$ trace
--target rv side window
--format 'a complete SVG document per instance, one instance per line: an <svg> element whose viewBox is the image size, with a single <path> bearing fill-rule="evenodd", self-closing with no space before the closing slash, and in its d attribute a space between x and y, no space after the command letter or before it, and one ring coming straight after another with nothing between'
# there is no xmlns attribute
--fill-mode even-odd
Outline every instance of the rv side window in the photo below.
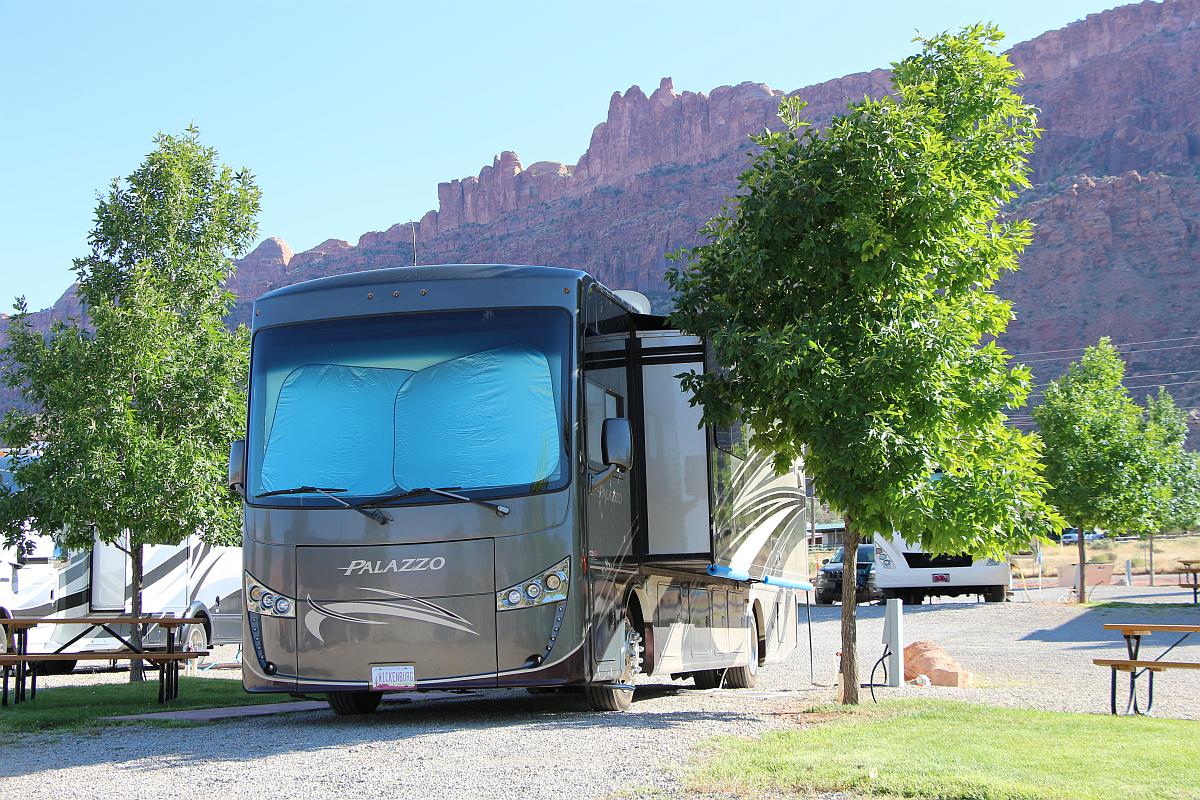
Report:
<svg viewBox="0 0 1200 800"><path fill-rule="evenodd" d="M589 464L602 468L602 436L603 420L610 418L625 417L624 398L590 379L585 381L585 395L587 426L586 448Z"/></svg>

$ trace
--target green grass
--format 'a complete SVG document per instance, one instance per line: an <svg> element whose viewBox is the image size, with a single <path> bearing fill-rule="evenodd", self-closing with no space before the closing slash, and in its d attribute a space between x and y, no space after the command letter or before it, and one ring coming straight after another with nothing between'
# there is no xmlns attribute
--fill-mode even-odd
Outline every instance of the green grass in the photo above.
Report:
<svg viewBox="0 0 1200 800"><path fill-rule="evenodd" d="M153 676L142 684L117 683L38 689L37 698L12 706L10 685L10 706L0 708L0 741L31 733L61 730L75 730L123 723L101 719L109 716L257 704L278 701L279 697L266 697L245 692L239 680L180 676L179 698L163 705L157 702L158 680Z"/></svg>
<svg viewBox="0 0 1200 800"><path fill-rule="evenodd" d="M689 788L702 792L732 792L753 796L769 790L805 795L814 792L845 792L852 796L914 797L928 800L1162 800L1200 797L1200 722L1048 712L992 707L945 701L894 701L849 712L836 708L820 708L799 716L796 729L768 733L757 739L722 738L713 742L689 777Z"/></svg>

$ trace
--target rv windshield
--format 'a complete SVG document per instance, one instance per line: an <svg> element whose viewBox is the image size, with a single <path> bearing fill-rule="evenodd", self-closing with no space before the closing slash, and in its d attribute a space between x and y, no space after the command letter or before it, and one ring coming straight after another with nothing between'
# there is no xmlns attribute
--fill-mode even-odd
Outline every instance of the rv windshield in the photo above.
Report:
<svg viewBox="0 0 1200 800"><path fill-rule="evenodd" d="M289 493L263 499L261 495L295 487L339 487L339 498L386 496L426 487L472 492L476 496L503 496L560 488L568 479L564 434L570 322L566 311L538 309L478 310L364 317L306 323L265 329L254 335L249 432L249 495L255 504L326 506L335 502L324 493ZM419 494L395 502L438 502L438 495Z"/></svg>

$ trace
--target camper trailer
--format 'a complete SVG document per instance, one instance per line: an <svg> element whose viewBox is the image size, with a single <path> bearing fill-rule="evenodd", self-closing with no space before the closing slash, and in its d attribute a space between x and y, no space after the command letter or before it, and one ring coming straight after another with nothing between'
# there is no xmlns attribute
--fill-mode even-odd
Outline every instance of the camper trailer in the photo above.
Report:
<svg viewBox="0 0 1200 800"><path fill-rule="evenodd" d="M637 675L691 676L699 686L751 687L761 666L782 659L796 646L798 590L808 587L802 470L776 474L770 454L749 450L744 429L705 427L677 375L714 368L703 341L670 328L639 294L613 292L582 271L542 267L455 265L385 269L316 280L266 293L254 305L248 439L230 449L230 483L245 496L245 598L243 682L251 692L324 692L340 714L369 713L385 692L486 687L578 687L598 711L628 708Z"/></svg>
<svg viewBox="0 0 1200 800"><path fill-rule="evenodd" d="M5 618L72 618L100 614L126 614L130 608L130 563L125 542L105 543L96 538L90 548L65 551L52 536L31 531L32 552L0 547L0 628ZM211 546L191 535L177 546L146 546L144 553L143 607L145 615L184 615L201 618L204 624L186 628L179 639L187 649L206 650L211 645L241 642L241 548ZM122 643L104 631L81 625L55 625L36 626L30 630L29 647L34 652L78 652L122 649ZM166 645L165 631L151 626L144 641L150 647ZM12 486L6 458L0 461L0 480ZM71 661L59 661L50 668L69 672L76 665ZM7 629L0 632L0 653L10 646ZM128 639L127 626L114 626L115 631Z"/></svg>

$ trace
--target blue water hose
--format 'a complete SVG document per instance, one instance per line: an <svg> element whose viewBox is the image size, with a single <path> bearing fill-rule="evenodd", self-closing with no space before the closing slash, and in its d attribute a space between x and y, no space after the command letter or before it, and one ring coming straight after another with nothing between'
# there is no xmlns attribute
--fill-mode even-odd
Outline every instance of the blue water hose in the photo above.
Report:
<svg viewBox="0 0 1200 800"><path fill-rule="evenodd" d="M756 581L770 585L807 591L812 591L814 587L810 582L798 581L767 575L757 579L751 578L747 571L735 570L729 567L713 564L707 566L707 574L714 576L743 582Z"/></svg>

